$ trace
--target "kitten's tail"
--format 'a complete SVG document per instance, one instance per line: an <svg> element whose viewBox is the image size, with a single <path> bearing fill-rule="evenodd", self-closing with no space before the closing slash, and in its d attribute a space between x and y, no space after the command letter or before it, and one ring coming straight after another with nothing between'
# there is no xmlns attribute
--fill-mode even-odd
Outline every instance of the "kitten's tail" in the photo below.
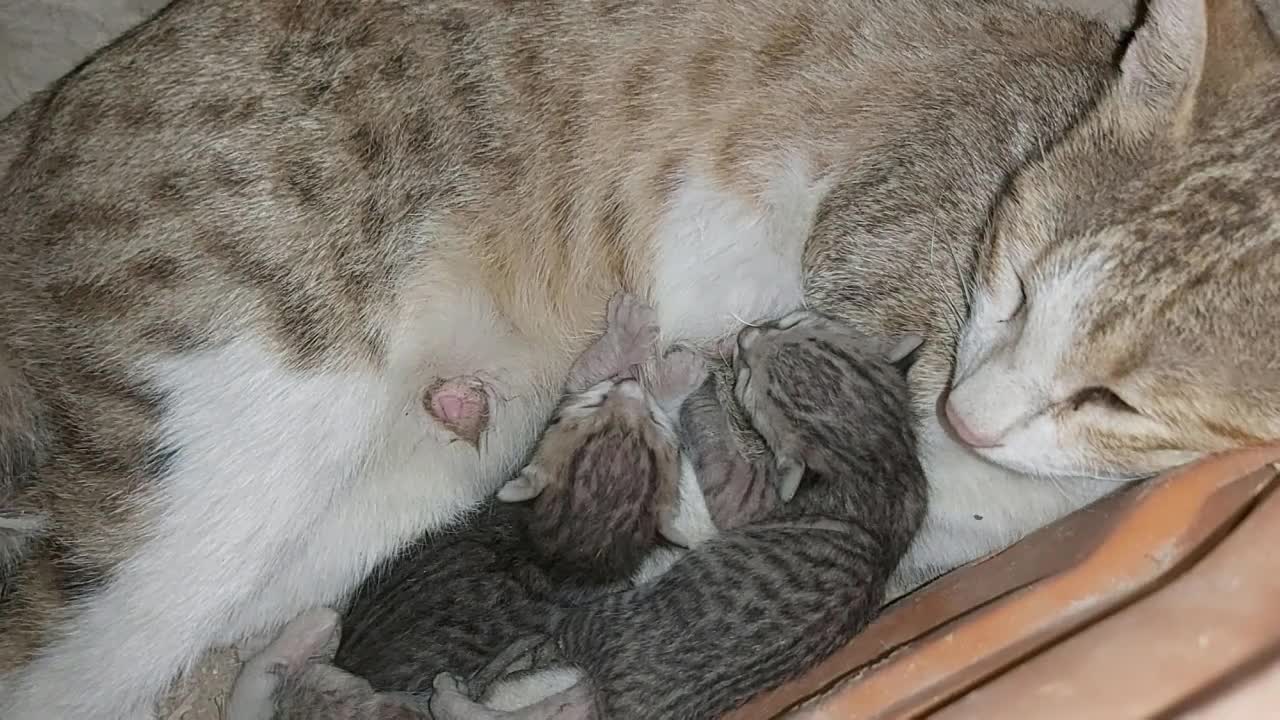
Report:
<svg viewBox="0 0 1280 720"><path fill-rule="evenodd" d="M20 560L30 542L37 537L43 527L43 517L17 511L14 502L21 484L27 482L43 455L43 434L40 407L34 390L0 348L0 575L5 574L6 569Z"/></svg>

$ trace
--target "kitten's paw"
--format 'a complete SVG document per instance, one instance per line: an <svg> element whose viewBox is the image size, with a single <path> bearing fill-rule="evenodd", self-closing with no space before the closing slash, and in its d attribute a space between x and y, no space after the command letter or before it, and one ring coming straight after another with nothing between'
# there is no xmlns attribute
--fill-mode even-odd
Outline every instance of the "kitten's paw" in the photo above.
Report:
<svg viewBox="0 0 1280 720"><path fill-rule="evenodd" d="M667 506L659 509L658 530L660 536L679 547L691 549L713 538L718 534L718 530L708 508L703 490L694 474L691 462L686 458L682 458L682 470L675 500Z"/></svg>
<svg viewBox="0 0 1280 720"><path fill-rule="evenodd" d="M659 404L666 408L670 405L681 405L687 397L704 384L709 375L709 368L704 358L695 352L682 348L676 348L667 352L657 363L654 369L651 392Z"/></svg>
<svg viewBox="0 0 1280 720"><path fill-rule="evenodd" d="M429 709L434 720L480 720L500 717L500 715L482 706L471 698L467 685L459 678L448 673L441 673L433 680L433 692L429 704Z"/></svg>
<svg viewBox="0 0 1280 720"><path fill-rule="evenodd" d="M610 300L606 311L607 323L606 333L616 345L620 367L624 368L644 363L654 353L659 334L656 311L637 296L629 293L621 292L614 295Z"/></svg>

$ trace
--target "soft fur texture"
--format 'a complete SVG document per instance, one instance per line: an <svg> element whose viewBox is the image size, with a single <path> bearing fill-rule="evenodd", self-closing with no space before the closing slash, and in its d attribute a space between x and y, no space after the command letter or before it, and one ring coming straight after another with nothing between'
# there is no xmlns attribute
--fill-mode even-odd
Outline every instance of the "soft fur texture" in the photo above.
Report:
<svg viewBox="0 0 1280 720"><path fill-rule="evenodd" d="M781 315L806 303L879 337L918 333L927 337L910 379L934 508L897 577L898 592L1008 542L1115 487L1116 481L1276 433L1275 325L1263 310L1275 304L1277 49L1254 10L1241 2L1156 1L1126 48L1101 25L994 1L635 3L179 1L7 118L0 128L0 324L9 368L38 400L39 462L4 513L47 518L0 615L0 713L6 720L143 717L157 694L208 646L277 627L311 605L339 601L373 567L415 537L459 519L517 467L550 412L571 359L588 344L606 297L624 287L654 305L666 339L710 346L743 323ZM483 378L495 398L480 447L458 442L421 403L440 378ZM937 412L960 356L949 413L976 443L959 443Z"/></svg>

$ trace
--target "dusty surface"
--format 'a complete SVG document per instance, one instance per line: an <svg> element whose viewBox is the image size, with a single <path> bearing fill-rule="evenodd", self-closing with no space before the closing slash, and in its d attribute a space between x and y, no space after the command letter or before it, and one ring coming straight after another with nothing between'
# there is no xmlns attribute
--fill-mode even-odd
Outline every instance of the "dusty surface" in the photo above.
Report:
<svg viewBox="0 0 1280 720"><path fill-rule="evenodd" d="M202 661L189 677L177 686L167 701L162 703L157 714L158 720L224 720L223 711L229 691L241 664L239 654L233 649L213 652Z"/></svg>

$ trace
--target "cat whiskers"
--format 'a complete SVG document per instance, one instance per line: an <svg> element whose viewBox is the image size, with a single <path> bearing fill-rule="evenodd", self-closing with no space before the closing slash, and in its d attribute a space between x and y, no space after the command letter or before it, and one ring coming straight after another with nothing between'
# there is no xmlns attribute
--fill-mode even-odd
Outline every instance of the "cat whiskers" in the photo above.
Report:
<svg viewBox="0 0 1280 720"><path fill-rule="evenodd" d="M740 324L745 327L750 327L757 328L762 326L760 325L751 323L743 319L735 313L731 312L730 311L729 315Z"/></svg>
<svg viewBox="0 0 1280 720"><path fill-rule="evenodd" d="M962 328L964 319L950 293L945 288L940 294L950 311L949 323L952 327L953 332L958 336ZM947 246L962 294L967 304L969 300L969 288L961 269L953 247L948 241ZM936 274L941 272L935 260L934 250L938 241L939 234L936 221L930 236L928 253L929 261L929 267L935 271L935 280L943 285L943 279ZM954 362L955 350L953 344L948 344Z"/></svg>

